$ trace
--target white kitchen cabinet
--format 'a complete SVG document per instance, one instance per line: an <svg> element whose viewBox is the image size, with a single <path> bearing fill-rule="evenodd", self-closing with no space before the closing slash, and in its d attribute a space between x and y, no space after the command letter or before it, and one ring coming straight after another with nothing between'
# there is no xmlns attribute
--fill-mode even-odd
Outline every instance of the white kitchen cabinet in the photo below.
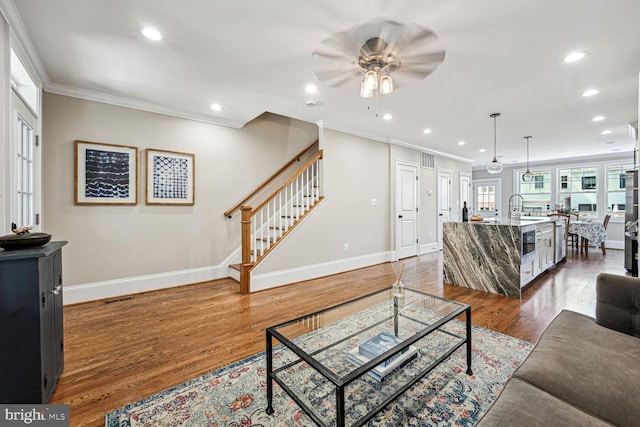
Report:
<svg viewBox="0 0 640 427"><path fill-rule="evenodd" d="M554 265L554 257L555 253L554 240L554 224L544 223L546 224L540 224L536 231L536 249L537 255L536 276L545 271Z"/></svg>

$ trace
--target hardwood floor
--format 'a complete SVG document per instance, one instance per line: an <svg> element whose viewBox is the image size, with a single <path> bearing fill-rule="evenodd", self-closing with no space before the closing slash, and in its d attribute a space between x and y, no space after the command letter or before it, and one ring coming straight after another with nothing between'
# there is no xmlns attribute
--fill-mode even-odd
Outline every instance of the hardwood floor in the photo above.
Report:
<svg viewBox="0 0 640 427"><path fill-rule="evenodd" d="M395 278L391 263L387 263L359 270L247 295L240 294L238 282L227 279L65 307L65 368L51 402L71 405L71 426L102 426L107 413L200 375L264 350L266 327L390 286ZM442 285L442 255L435 253L400 261L396 267L405 263L403 281L406 286L470 304L474 324L501 332L534 343L552 319L564 308L593 315L595 305L595 277L602 271L626 275L623 250L608 250L606 256L595 250L587 255L570 252L566 262L541 277L524 292L521 300L491 294L450 285Z"/></svg>

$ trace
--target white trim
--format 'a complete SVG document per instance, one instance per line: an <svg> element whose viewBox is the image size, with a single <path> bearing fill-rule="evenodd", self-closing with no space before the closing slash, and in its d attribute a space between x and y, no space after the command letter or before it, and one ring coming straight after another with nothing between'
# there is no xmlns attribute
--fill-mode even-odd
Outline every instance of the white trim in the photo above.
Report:
<svg viewBox="0 0 640 427"><path fill-rule="evenodd" d="M200 268L105 281L72 286L63 287L63 299L65 305L74 304L175 287L225 278L233 276L228 266L233 255L219 265ZM394 254L391 250L357 257L310 265L274 272L252 275L251 282L251 292L263 290L294 283L318 278L392 261ZM424 253L436 251L428 248Z"/></svg>
<svg viewBox="0 0 640 427"><path fill-rule="evenodd" d="M51 93L117 106L145 111L169 116L179 118L196 121L238 129L242 128L245 124L259 116L262 112L251 118L246 122L220 118L211 116L153 103L145 102L83 89L75 88L59 84L51 83L45 85L45 91Z"/></svg>
<svg viewBox="0 0 640 427"><path fill-rule="evenodd" d="M624 241L610 240L607 239L605 243L605 248L608 249L624 250L625 248L625 243Z"/></svg>
<svg viewBox="0 0 640 427"><path fill-rule="evenodd" d="M471 164L474 162L469 159L450 154L415 144L374 135L344 127L331 124L324 121L323 126L328 129L364 138L379 142L406 147L423 152L427 152L438 156L455 160Z"/></svg>
<svg viewBox="0 0 640 427"><path fill-rule="evenodd" d="M420 250L420 254L418 255L424 255L430 253L436 252L439 250L438 247L438 243L436 242L429 242L431 243L421 244L419 250Z"/></svg>
<svg viewBox="0 0 640 427"><path fill-rule="evenodd" d="M310 265L279 271L260 274L252 275L251 280L251 292L263 290L294 283L318 278L353 270L392 261L394 253L387 251L351 258ZM345 286L350 285L345 282Z"/></svg>
<svg viewBox="0 0 640 427"><path fill-rule="evenodd" d="M143 276L64 287L63 299L65 305L73 304L108 298L157 290L195 283L213 280L228 277L228 267L203 267L205 268L187 270Z"/></svg>
<svg viewBox="0 0 640 427"><path fill-rule="evenodd" d="M163 289L231 277L229 264L233 262L233 258L237 256L238 248L220 264L213 266L141 276L63 287L63 300L65 305L73 304L138 293Z"/></svg>

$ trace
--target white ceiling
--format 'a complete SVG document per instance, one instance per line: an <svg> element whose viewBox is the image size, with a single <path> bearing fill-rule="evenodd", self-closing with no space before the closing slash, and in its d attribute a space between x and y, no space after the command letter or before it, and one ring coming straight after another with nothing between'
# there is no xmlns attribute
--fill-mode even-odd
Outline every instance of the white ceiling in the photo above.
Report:
<svg viewBox="0 0 640 427"><path fill-rule="evenodd" d="M628 135L628 123L638 121L638 83L640 68L640 0L379 0L357 1L331 0L226 1L184 0L19 0L14 2L39 58L41 78L47 91L95 99L239 127L266 111L311 122L321 121L328 127L384 141L396 141L471 160L477 167L493 158L493 122L489 115L497 111L497 148L499 160L506 164L526 161L525 135L531 135L530 161L593 155L631 154L635 142ZM435 32L447 53L444 62L427 78L407 83L399 78L395 92L372 102L359 97L359 79L337 88L314 80L311 55L330 35L379 18L418 24ZM143 38L140 29L153 25L164 37L158 43ZM563 57L574 50L588 51L588 56L578 63L564 64ZM313 96L304 92L305 84L316 82L319 91ZM601 93L587 99L580 94L588 88L597 88ZM218 114L209 108L216 101L224 108ZM394 115L389 122L376 116L376 112ZM598 114L607 118L597 124L590 120ZM317 102L315 107L306 107L308 99ZM423 134L425 128L433 129L430 135ZM605 128L613 133L600 135Z"/></svg>

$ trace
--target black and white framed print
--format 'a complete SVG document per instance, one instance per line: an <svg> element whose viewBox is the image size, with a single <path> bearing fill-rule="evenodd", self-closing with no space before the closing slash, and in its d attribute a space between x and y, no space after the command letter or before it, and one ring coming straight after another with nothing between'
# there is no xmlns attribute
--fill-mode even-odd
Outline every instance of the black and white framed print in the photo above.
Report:
<svg viewBox="0 0 640 427"><path fill-rule="evenodd" d="M195 154L163 150L151 149L146 149L146 203L160 205L194 205L194 165Z"/></svg>
<svg viewBox="0 0 640 427"><path fill-rule="evenodd" d="M104 204L137 205L137 185L138 151L137 147L124 146L118 145L75 140L75 204Z"/></svg>

